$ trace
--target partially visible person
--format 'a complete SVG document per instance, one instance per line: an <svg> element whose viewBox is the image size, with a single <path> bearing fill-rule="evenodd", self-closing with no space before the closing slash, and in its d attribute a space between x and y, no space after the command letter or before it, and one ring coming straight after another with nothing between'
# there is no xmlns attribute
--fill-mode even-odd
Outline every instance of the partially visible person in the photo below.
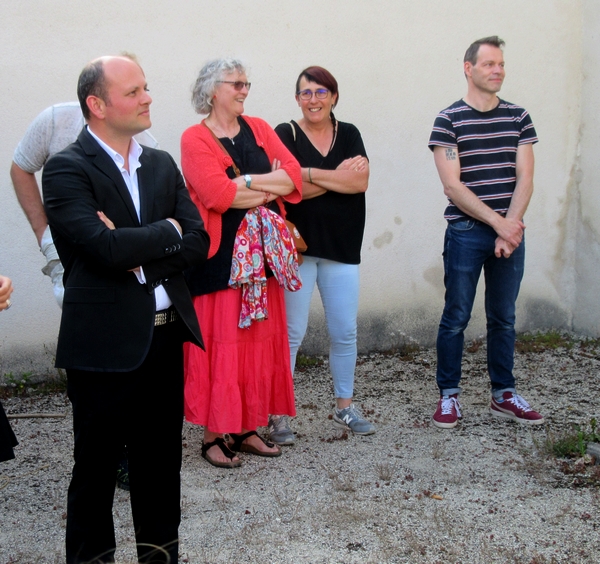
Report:
<svg viewBox="0 0 600 564"><path fill-rule="evenodd" d="M11 460L15 458L14 447L18 445L18 441L10 425L1 402L0 403L0 462Z"/></svg>
<svg viewBox="0 0 600 564"><path fill-rule="evenodd" d="M13 448L19 444L5 414L2 404L0 402L0 462L10 460L15 458L14 452ZM0 312L8 309L11 305L10 296L13 292L13 288L11 279L0 274Z"/></svg>
<svg viewBox="0 0 600 564"><path fill-rule="evenodd" d="M319 66L311 66L301 72L296 82L295 97L302 114L302 119L278 125L275 131L302 166L302 201L286 203L288 218L295 224L308 246L300 270L303 286L299 292L285 294L292 370L295 366L297 353L306 333L312 295L317 284L324 308L330 341L329 358L336 402L333 418L334 425L358 435L369 435L375 432L375 426L364 418L353 402L355 370L357 354L357 322L359 291L359 268L366 213L366 193L369 177L369 163L360 133L354 125L338 121L332 112L339 100L338 83L329 71ZM270 439L280 444L293 444L294 436L287 418L274 415L270 421Z"/></svg>
<svg viewBox="0 0 600 564"><path fill-rule="evenodd" d="M503 41L495 35L475 41L465 52L463 69L467 82L467 95L438 114L435 120L429 143L449 206L445 210L447 225L443 250L445 301L437 338L437 382L440 397L432 422L439 428L454 428L462 416L459 400L464 333L469 321L482 268L485 276L485 307L487 322L487 357L491 388L491 415L528 424L541 424L545 420L516 392L514 372L515 320L516 302L524 270L525 246L525 229L524 218L533 190L534 157L533 146L538 140L530 115L524 108L500 99L498 95L505 77Z"/></svg>
<svg viewBox="0 0 600 564"><path fill-rule="evenodd" d="M52 279L54 295L61 308L64 292L62 277L64 270L53 242L48 223L35 173L41 170L50 157L75 142L85 123L79 102L69 102L51 106L42 111L32 122L15 150L10 171L11 177L17 198L31 225L41 251L45 256L47 263L41 270ZM158 144L151 134L146 131L135 136L139 144L158 149Z"/></svg>
<svg viewBox="0 0 600 564"><path fill-rule="evenodd" d="M288 283L298 285L293 243L280 240L287 230L279 217L284 214L283 201L298 202L301 198L302 182L299 165L266 122L258 118L242 115L250 87L244 65L236 59L217 59L206 64L200 72L193 88L192 102L197 113L209 115L202 122L185 130L181 142L182 170L193 200L199 209L211 238L208 262L190 272L187 277L206 342L206 354L194 345L186 345L185 376L185 415L188 422L205 426L202 455L211 465L222 467L236 467L242 463L236 451L271 457L282 454L278 446L261 438L255 431L258 427L267 425L269 413L295 414L293 383L291 374L282 277L288 267L295 268ZM246 271L262 271L260 287L252 289L252 294L235 282L234 275ZM256 221L263 222L263 237L248 237L245 225ZM263 266L263 256L278 255Z"/></svg>
<svg viewBox="0 0 600 564"><path fill-rule="evenodd" d="M11 306L11 302L10 297L13 291L13 287L11 279L5 276L0 275L0 311L6 310Z"/></svg>
<svg viewBox="0 0 600 564"><path fill-rule="evenodd" d="M132 136L150 127L150 97L143 69L128 57L101 57L83 67L76 90L87 124L74 143L51 158L44 168L42 180L45 209L59 256L65 266L65 292L55 365L66 369L68 395L73 407L74 465L67 501L66 544L67 564L114 562L115 540L112 509L116 478L115 467L125 444L128 448L131 505L139 563L178 562L178 530L181 517L180 496L183 408L183 342L190 341L202 347L202 336L182 271L205 260L210 241L173 158L166 152L141 146Z"/></svg>

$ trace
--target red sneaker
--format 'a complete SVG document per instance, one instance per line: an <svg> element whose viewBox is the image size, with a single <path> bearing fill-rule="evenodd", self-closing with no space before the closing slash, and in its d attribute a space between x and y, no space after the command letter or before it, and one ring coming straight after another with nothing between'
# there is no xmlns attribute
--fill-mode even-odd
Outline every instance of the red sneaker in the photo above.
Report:
<svg viewBox="0 0 600 564"><path fill-rule="evenodd" d="M491 414L497 417L511 419L521 423L532 424L542 424L544 420L543 416L532 409L525 399L513 392L504 392L501 401L492 397L490 409Z"/></svg>
<svg viewBox="0 0 600 564"><path fill-rule="evenodd" d="M433 423L436 427L443 428L453 428L458 424L458 419L462 418L460 410L460 404L458 400L458 394L454 394L450 395L445 395L440 398L437 408L433 416Z"/></svg>

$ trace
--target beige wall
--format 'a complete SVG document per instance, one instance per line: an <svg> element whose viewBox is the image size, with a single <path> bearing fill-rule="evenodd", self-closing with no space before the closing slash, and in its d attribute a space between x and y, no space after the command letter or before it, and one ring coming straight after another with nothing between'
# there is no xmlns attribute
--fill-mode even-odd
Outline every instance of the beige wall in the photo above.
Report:
<svg viewBox="0 0 600 564"><path fill-rule="evenodd" d="M583 5L582 52L582 92L580 104L581 114L578 132L579 148L579 158L574 167L572 177L567 189L569 238L571 242L568 250L576 258L572 261L571 284L575 289L572 301L573 326L577 331L596 336L600 334L600 307L599 286L600 258L600 170L598 152L600 133L599 96L598 91L600 76L600 2L587 0Z"/></svg>
<svg viewBox="0 0 600 564"><path fill-rule="evenodd" d="M529 109L541 140L536 147L536 190L527 218L527 265L519 305L520 329L573 328L598 335L595 282L600 258L597 235L599 203L592 186L600 175L594 144L599 120L593 111L598 83L598 36L600 25L597 2L565 0L506 0L499 4L493 0L368 2L355 0L219 2L200 0L106 2L48 1L3 2L0 8L3 31L0 37L0 121L5 127L0 152L0 271L15 278L14 308L0 315L0 373L49 369L60 316L48 280L40 272L43 263L33 235L14 197L8 174L12 152L31 119L49 104L74 99L77 75L89 58L125 50L137 53L146 72L153 99L153 132L163 147L178 159L180 133L198 119L189 104L189 89L197 71L208 58L227 55L240 57L248 64L253 85L245 112L265 118L273 125L300 115L292 94L297 73L308 64L321 64L332 71L341 85L337 118L356 124L363 134L372 168L361 280L360 348L386 348L410 338L429 344L434 339L443 301L441 250L445 201L426 141L436 113L466 93L461 58L471 40L495 33L506 39L507 78L501 96ZM469 332L471 338L485 332L480 296ZM315 349L323 331L318 307L307 346Z"/></svg>

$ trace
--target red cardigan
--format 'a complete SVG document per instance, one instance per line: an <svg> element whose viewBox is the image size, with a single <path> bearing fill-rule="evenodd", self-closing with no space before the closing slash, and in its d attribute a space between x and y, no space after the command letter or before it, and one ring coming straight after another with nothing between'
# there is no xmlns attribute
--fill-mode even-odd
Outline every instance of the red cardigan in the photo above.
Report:
<svg viewBox="0 0 600 564"><path fill-rule="evenodd" d="M237 189L236 184L226 175L226 169L232 165L232 160L217 144L208 128L201 124L197 124L184 131L181 140L181 161L183 174L192 199L198 208L210 237L209 258L215 255L219 247L221 239L221 215L232 205ZM290 203L301 202L302 179L300 165L283 144L275 132L264 120L255 117L241 116L251 128L258 145L265 150L270 163L277 158L281 163L281 167L289 175L296 189L283 198ZM277 200L284 215L285 211L280 196Z"/></svg>

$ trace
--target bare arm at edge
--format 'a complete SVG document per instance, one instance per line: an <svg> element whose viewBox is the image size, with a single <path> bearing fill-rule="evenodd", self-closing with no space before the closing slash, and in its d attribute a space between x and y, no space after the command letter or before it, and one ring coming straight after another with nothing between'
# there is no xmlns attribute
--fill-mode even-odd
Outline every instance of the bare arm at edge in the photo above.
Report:
<svg viewBox="0 0 600 564"><path fill-rule="evenodd" d="M16 196L33 230L39 245L41 245L42 236L48 224L38 184L34 174L27 172L22 169L14 162L12 162L10 172L11 177Z"/></svg>

